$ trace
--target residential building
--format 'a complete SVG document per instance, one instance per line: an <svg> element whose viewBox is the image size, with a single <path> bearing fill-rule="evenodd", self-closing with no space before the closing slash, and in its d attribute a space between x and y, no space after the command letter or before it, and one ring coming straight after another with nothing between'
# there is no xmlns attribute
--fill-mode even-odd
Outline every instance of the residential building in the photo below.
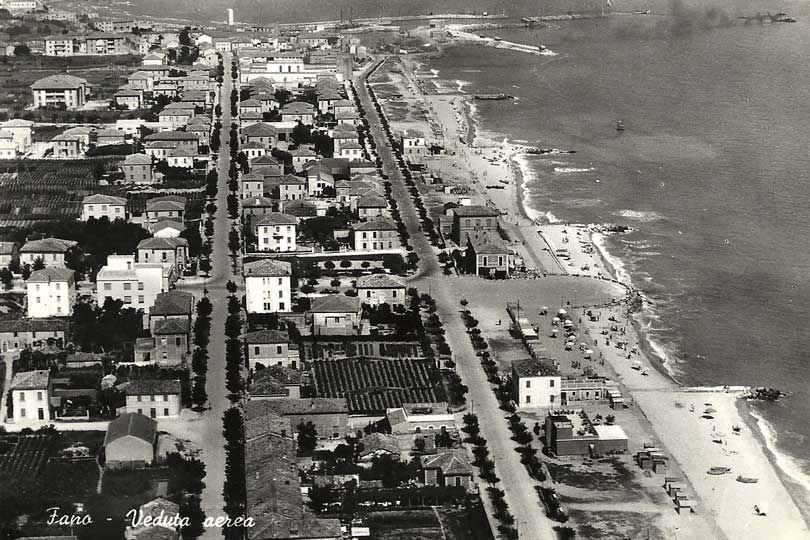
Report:
<svg viewBox="0 0 810 540"><path fill-rule="evenodd" d="M299 101L295 101L286 104L281 107L281 116L283 122L300 122L305 125L313 125L317 112L314 106L308 103Z"/></svg>
<svg viewBox="0 0 810 540"><path fill-rule="evenodd" d="M377 219L357 224L352 227L354 249L358 251L371 251L395 249L401 249L401 243L397 227L393 222L387 219Z"/></svg>
<svg viewBox="0 0 810 540"><path fill-rule="evenodd" d="M241 149L247 156L248 160L252 160L263 156L267 154L267 149L265 145L261 143L257 142L250 142L241 145Z"/></svg>
<svg viewBox="0 0 810 540"><path fill-rule="evenodd" d="M58 74L45 77L34 82L31 86L33 97L34 108L62 108L73 110L83 107L86 101L89 87L86 79L65 74Z"/></svg>
<svg viewBox="0 0 810 540"><path fill-rule="evenodd" d="M95 194L85 197L82 201L82 208L81 221L87 221L91 218L99 219L105 217L112 221L116 219L122 219L126 220L127 216L126 211L127 200L124 198L100 194Z"/></svg>
<svg viewBox="0 0 810 540"><path fill-rule="evenodd" d="M272 199L259 196L255 196L248 199L244 199L241 203L243 216L257 216L273 212L273 210L276 204Z"/></svg>
<svg viewBox="0 0 810 540"><path fill-rule="evenodd" d="M358 161L364 159L363 152L363 147L359 143L352 141L348 141L341 143L339 151L336 152L337 157L343 158L345 159Z"/></svg>
<svg viewBox="0 0 810 540"><path fill-rule="evenodd" d="M466 246L468 236L472 233L478 234L491 232L497 235L499 230L499 224L498 220L500 213L497 209L484 206L458 206L453 211L453 216L452 235L458 246Z"/></svg>
<svg viewBox="0 0 810 540"><path fill-rule="evenodd" d="M0 319L0 353L17 352L27 348L38 349L44 347L51 339L59 346L64 345L68 324L66 319L24 319Z"/></svg>
<svg viewBox="0 0 810 540"><path fill-rule="evenodd" d="M54 267L49 267L33 272L26 283L27 295L28 317L35 318L58 317L67 317L71 315L76 296L74 272L66 268Z"/></svg>
<svg viewBox="0 0 810 540"><path fill-rule="evenodd" d="M520 409L528 409L542 407L555 407L561 403L562 379L556 369L550 362L532 358L512 362L512 386L513 398Z"/></svg>
<svg viewBox="0 0 810 540"><path fill-rule="evenodd" d="M180 168L190 170L194 168L194 159L197 154L192 150L190 148L177 146L168 153L166 160L169 166L175 168Z"/></svg>
<svg viewBox="0 0 810 540"><path fill-rule="evenodd" d="M264 146L268 150L276 146L277 140L277 132L276 128L269 124L261 122L243 128L241 131L241 138L243 143L258 143Z"/></svg>
<svg viewBox="0 0 810 540"><path fill-rule="evenodd" d="M464 450L442 449L437 454L420 456L419 461L419 479L422 484L429 486L462 487L469 491L473 491L475 486L473 480L473 470Z"/></svg>
<svg viewBox="0 0 810 540"><path fill-rule="evenodd" d="M179 416L181 409L181 384L179 380L143 380L132 380L125 389L126 399L125 412L146 415L151 418L170 418Z"/></svg>
<svg viewBox="0 0 810 540"><path fill-rule="evenodd" d="M288 150L288 152L292 157L292 164L294 171L298 173L304 171L304 166L309 162L317 159L317 155L314 149L308 146L300 146L297 148L292 150Z"/></svg>
<svg viewBox="0 0 810 540"><path fill-rule="evenodd" d="M289 419L291 426L295 431L300 424L312 422L319 438L338 439L344 437L348 429L348 406L345 398L317 398L291 399L251 400L246 403L246 417L251 418L264 415L269 412Z"/></svg>
<svg viewBox="0 0 810 540"><path fill-rule="evenodd" d="M172 195L152 198L147 200L145 214L145 222L148 224L153 224L166 219L174 221L183 221L184 217L187 200L183 197Z"/></svg>
<svg viewBox="0 0 810 540"><path fill-rule="evenodd" d="M47 422L53 419L50 406L50 400L52 392L52 383L49 370L36 370L15 373L9 389L12 402L12 413L9 421L15 424L23 424Z"/></svg>
<svg viewBox="0 0 810 540"><path fill-rule="evenodd" d="M110 129L104 129L98 132L96 136L96 146L117 145L126 144L126 135L124 131L113 128Z"/></svg>
<svg viewBox="0 0 810 540"><path fill-rule="evenodd" d="M427 155L429 152L427 141L423 133L416 130L404 130L400 137L400 146L402 155L405 160L409 160L413 158L418 158Z"/></svg>
<svg viewBox="0 0 810 540"><path fill-rule="evenodd" d="M474 231L467 234L467 240L466 259L468 270L478 276L499 277L507 277L510 273L512 265L512 254L502 241L498 233L487 233Z"/></svg>
<svg viewBox="0 0 810 540"><path fill-rule="evenodd" d="M32 143L32 134L34 122L20 119L12 119L0 124L0 129L5 132L11 133L12 137L12 142L16 145L17 151L21 154L28 152Z"/></svg>
<svg viewBox="0 0 810 540"><path fill-rule="evenodd" d="M356 202L357 214L359 219L364 220L390 217L390 213L387 200L376 192L371 191L359 197Z"/></svg>
<svg viewBox="0 0 810 540"><path fill-rule="evenodd" d="M301 397L301 387L305 385L303 373L295 369L285 367L282 365L271 365L251 372L251 378L249 382L249 393L251 399L278 399L295 398L297 399Z"/></svg>
<svg viewBox="0 0 810 540"><path fill-rule="evenodd" d="M125 181L141 185L148 185L154 183L154 177L152 173L152 158L145 154L138 153L128 155L121 166L122 171L124 174Z"/></svg>
<svg viewBox="0 0 810 540"><path fill-rule="evenodd" d="M78 53L77 39L75 36L67 35L52 35L44 38L45 48L44 56L49 56L66 57L73 56Z"/></svg>
<svg viewBox="0 0 810 540"><path fill-rule="evenodd" d="M291 267L290 263L271 259L264 259L258 261L246 263L243 267L247 305L247 312L252 313L267 313L292 311L290 285Z"/></svg>
<svg viewBox="0 0 810 540"><path fill-rule="evenodd" d="M88 35L84 38L86 54L91 55L118 55L131 54L136 51L136 45L127 35L116 33L99 32Z"/></svg>
<svg viewBox="0 0 810 540"><path fill-rule="evenodd" d="M310 310L307 315L311 322L313 335L358 335L361 331L361 320L362 312L360 300L356 297L350 297L342 295L328 295L320 297L312 298Z"/></svg>
<svg viewBox="0 0 810 540"><path fill-rule="evenodd" d="M283 175L276 177L271 177L265 180L265 192L272 193L273 197L283 201L288 201L299 200L307 198L307 180L298 176L290 175Z"/></svg>
<svg viewBox="0 0 810 540"><path fill-rule="evenodd" d="M392 305L405 305L406 290L405 285L400 279L386 274L374 274L357 278L355 285L358 292L358 297L362 303L374 305L385 303Z"/></svg>
<svg viewBox="0 0 810 540"><path fill-rule="evenodd" d="M250 370L265 368L269 366L282 366L292 369L298 369L300 362L300 357L298 345L291 341L287 332L276 330L258 330L260 331L249 332L244 336L246 356Z"/></svg>
<svg viewBox="0 0 810 540"><path fill-rule="evenodd" d="M257 250L262 251L287 252L296 251L296 239L298 219L294 216L282 213L274 212L260 216L255 222L258 241Z"/></svg>
<svg viewBox="0 0 810 540"><path fill-rule="evenodd" d="M155 319L151 337L137 339L135 347L135 363L139 365L154 363L160 365L173 366L186 364L190 349L190 324L188 320L176 318Z"/></svg>
<svg viewBox="0 0 810 540"><path fill-rule="evenodd" d="M284 165L270 155L264 155L250 162L250 170L265 177L278 177L284 175Z"/></svg>
<svg viewBox="0 0 810 540"><path fill-rule="evenodd" d="M391 427L392 434L404 434L437 433L443 429L447 430L456 429L455 418L448 410L447 403L403 403L401 407L386 409L386 417Z"/></svg>
<svg viewBox="0 0 810 540"><path fill-rule="evenodd" d="M161 262L149 263L141 263L135 262L135 255L110 255L106 265L98 272L96 280L97 305L102 306L107 298L122 300L124 308L142 309L147 314L158 294L166 291L164 280L164 270Z"/></svg>
<svg viewBox="0 0 810 540"><path fill-rule="evenodd" d="M305 508L296 457L296 443L293 436L298 426L289 421L295 417L282 417L266 407L281 401L308 401L310 400L281 400L251 401L246 404L246 447L245 451L246 513L254 519L254 525L248 528L246 539L251 540L273 540L290 539L313 540L339 540L344 537L339 519L321 519ZM346 430L336 426L339 432Z"/></svg>
<svg viewBox="0 0 810 540"><path fill-rule="evenodd" d="M167 142L174 143L174 147L180 146L184 146L192 149L195 154L199 152L199 140L197 136L192 133L182 131L166 130L150 134L143 138L145 143L162 142Z"/></svg>
<svg viewBox="0 0 810 540"><path fill-rule="evenodd" d="M115 33L131 33L136 24L133 20L121 19L110 19L108 20L98 20L93 22L93 24L100 32Z"/></svg>
<svg viewBox="0 0 810 540"><path fill-rule="evenodd" d="M27 264L33 266L37 259L41 259L44 264L48 267L65 267L65 257L70 250L77 246L77 242L70 240L66 240L54 238L46 238L39 240L34 240L26 242L20 250L20 263L23 265Z"/></svg>
<svg viewBox="0 0 810 540"><path fill-rule="evenodd" d="M180 276L180 271L186 267L189 257L189 250L188 241L184 238L158 238L152 237L143 240L137 245L139 262L158 262L166 266L173 266Z"/></svg>
<svg viewBox="0 0 810 540"><path fill-rule="evenodd" d="M181 222L166 219L168 220L163 220L149 226L149 230L155 238L178 238L182 232L186 229L185 225Z"/></svg>
<svg viewBox="0 0 810 540"><path fill-rule="evenodd" d="M388 456L394 460L399 461L401 457L401 450L398 439L391 435L375 432L373 432L359 439L358 449L358 464L370 464L377 459L384 456Z"/></svg>
<svg viewBox="0 0 810 540"><path fill-rule="evenodd" d="M53 143L53 151L52 156L55 158L79 158L84 152L86 147L82 143L81 137L67 133L63 133L56 136L50 141Z"/></svg>
<svg viewBox="0 0 810 540"><path fill-rule="evenodd" d="M140 468L154 463L157 440L157 421L142 414L127 412L117 417L109 423L104 441L104 466L109 469L128 468Z"/></svg>
<svg viewBox="0 0 810 540"><path fill-rule="evenodd" d="M0 268L8 268L14 264L19 263L20 256L19 251L20 247L18 242L2 241L4 242L0 242Z"/></svg>
<svg viewBox="0 0 810 540"><path fill-rule="evenodd" d="M244 199L259 198L264 196L264 180L261 175L251 172L240 176L241 198Z"/></svg>
<svg viewBox="0 0 810 540"><path fill-rule="evenodd" d="M149 324L150 330L154 333L160 321L172 319L183 321L190 327L194 309L194 296L190 293L177 290L172 290L167 292L163 292L157 295L154 304L149 311Z"/></svg>

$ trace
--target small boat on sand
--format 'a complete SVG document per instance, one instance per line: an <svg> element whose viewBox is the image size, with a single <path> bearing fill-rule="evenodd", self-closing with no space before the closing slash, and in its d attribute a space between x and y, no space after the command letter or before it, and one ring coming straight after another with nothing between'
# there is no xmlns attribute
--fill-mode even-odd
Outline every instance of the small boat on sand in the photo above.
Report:
<svg viewBox="0 0 810 540"><path fill-rule="evenodd" d="M707 474L714 475L721 475L726 474L732 470L728 467L714 466L707 471Z"/></svg>
<svg viewBox="0 0 810 540"><path fill-rule="evenodd" d="M616 129L618 131L623 131L626 129L622 120L618 120L617 122Z"/></svg>
<svg viewBox="0 0 810 540"><path fill-rule="evenodd" d="M756 483L758 482L758 478L750 477L745 477L741 475L738 475L736 479L737 482L746 483Z"/></svg>

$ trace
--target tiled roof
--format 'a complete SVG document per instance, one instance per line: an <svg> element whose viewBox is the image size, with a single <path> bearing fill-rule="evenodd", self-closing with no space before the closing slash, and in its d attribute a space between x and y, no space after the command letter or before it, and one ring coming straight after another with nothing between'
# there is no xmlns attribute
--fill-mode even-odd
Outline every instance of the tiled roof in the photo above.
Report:
<svg viewBox="0 0 810 540"><path fill-rule="evenodd" d="M387 208L388 204L384 198L378 194L373 192L371 193L366 193L365 195L361 196L357 203L358 208Z"/></svg>
<svg viewBox="0 0 810 540"><path fill-rule="evenodd" d="M127 395L145 395L180 394L181 390L181 384L179 380L159 379L143 379L141 380L134 380L129 383L125 391Z"/></svg>
<svg viewBox="0 0 810 540"><path fill-rule="evenodd" d="M380 450L399 455L400 449L397 438L395 437L381 433L374 432L362 438L359 442L363 449L358 453L362 457L374 453Z"/></svg>
<svg viewBox="0 0 810 540"><path fill-rule="evenodd" d="M298 219L294 216L288 214L276 212L261 215L255 224L256 226L269 225L297 225Z"/></svg>
<svg viewBox="0 0 810 540"><path fill-rule="evenodd" d="M19 372L14 375L10 388L19 390L28 389L40 389L47 388L50 378L50 370L34 370L32 371Z"/></svg>
<svg viewBox="0 0 810 540"><path fill-rule="evenodd" d="M24 244L20 251L22 253L62 253L66 251L77 244L77 242L72 240L67 240L55 238L47 238L43 239L29 241Z"/></svg>
<svg viewBox="0 0 810 540"><path fill-rule="evenodd" d="M0 255L9 255L13 254L15 247L19 247L19 244L15 242L5 241L0 242Z"/></svg>
<svg viewBox="0 0 810 540"><path fill-rule="evenodd" d="M74 271L66 268L52 267L48 267L44 269L33 271L26 283L38 283L61 282L72 282L74 279Z"/></svg>
<svg viewBox="0 0 810 540"><path fill-rule="evenodd" d="M125 206L127 203L127 199L125 198L101 194L96 194L85 197L82 201L82 205L89 204L103 204Z"/></svg>
<svg viewBox="0 0 810 540"><path fill-rule="evenodd" d="M360 302L359 298L342 295L333 294L320 297L312 298L310 311L320 313L357 313L360 309Z"/></svg>
<svg viewBox="0 0 810 540"><path fill-rule="evenodd" d="M56 319L40 318L32 319L24 318L22 319L0 319L0 333L13 332L52 332L56 331L63 332L67 331L67 322L62 319Z"/></svg>
<svg viewBox="0 0 810 540"><path fill-rule="evenodd" d="M181 232L187 229L183 223L166 219L168 220L162 220L150 226L150 231L154 234L163 230L170 228Z"/></svg>
<svg viewBox="0 0 810 540"><path fill-rule="evenodd" d="M32 89L37 90L47 90L52 89L56 90L63 89L73 89L87 84L87 80L82 78L66 74L55 74L35 81L31 86Z"/></svg>
<svg viewBox="0 0 810 540"><path fill-rule="evenodd" d="M254 378L250 386L250 394L255 395L280 394L285 392L287 386L303 385L303 378L301 372L294 369L276 365L277 366L269 366L255 372Z"/></svg>
<svg viewBox="0 0 810 540"><path fill-rule="evenodd" d="M174 290L158 294L153 305L150 310L150 316L161 315L187 315L192 313L194 297L191 293L177 290Z"/></svg>
<svg viewBox="0 0 810 540"><path fill-rule="evenodd" d="M554 376L559 374L551 363L531 358L515 360L511 365L519 377Z"/></svg>
<svg viewBox="0 0 810 540"><path fill-rule="evenodd" d="M387 274L373 274L371 275L359 277L356 282L356 288L403 288L406 286L402 281Z"/></svg>
<svg viewBox="0 0 810 540"><path fill-rule="evenodd" d="M470 206L460 206L455 208L454 211L459 217L496 217L500 216L500 212L498 210L484 206L476 205Z"/></svg>
<svg viewBox="0 0 810 540"><path fill-rule="evenodd" d="M173 250L180 246L188 246L188 240L184 238L169 238L153 237L142 240L137 247L137 249L144 249Z"/></svg>
<svg viewBox="0 0 810 540"><path fill-rule="evenodd" d="M266 344L289 343L289 337L287 332L276 330L260 330L246 333L244 339L247 344Z"/></svg>
<svg viewBox="0 0 810 540"><path fill-rule="evenodd" d="M183 131L169 130L162 131L148 135L143 139L147 142L154 141L177 140L175 141L186 140L198 140L197 135Z"/></svg>
<svg viewBox="0 0 810 540"><path fill-rule="evenodd" d="M184 334L188 335L189 333L190 324L188 319L172 318L157 320L154 326L153 335L173 335Z"/></svg>
<svg viewBox="0 0 810 540"><path fill-rule="evenodd" d="M254 159L250 162L251 166L279 166L280 162L271 156L269 155L265 155Z"/></svg>
<svg viewBox="0 0 810 540"><path fill-rule="evenodd" d="M392 221L385 219L377 219L353 225L353 230L358 231L362 231L397 230L396 225Z"/></svg>
<svg viewBox="0 0 810 540"><path fill-rule="evenodd" d="M345 398L306 398L302 399L294 398L287 399L250 401L246 404L246 413L247 417L260 416L265 410L282 416L309 414L339 414L348 412L348 407Z"/></svg>
<svg viewBox="0 0 810 540"><path fill-rule="evenodd" d="M168 210L185 209L187 201L185 197L170 195L168 196L150 198L146 202L146 210Z"/></svg>
<svg viewBox="0 0 810 540"><path fill-rule="evenodd" d="M264 197L252 197L248 199L244 199L241 203L243 207L272 207L274 203L272 199Z"/></svg>
<svg viewBox="0 0 810 540"><path fill-rule="evenodd" d="M247 277L253 276L260 277L291 276L291 263L272 259L264 259L262 260L248 263L243 266L244 275Z"/></svg>
<svg viewBox="0 0 810 540"><path fill-rule="evenodd" d="M267 123L259 122L260 123L253 124L242 129L242 135L246 137L274 137L277 135L277 131L275 127Z"/></svg>
<svg viewBox="0 0 810 540"><path fill-rule="evenodd" d="M287 114L312 114L315 112L315 108L312 104L305 102L298 101L294 101L286 104L282 106L281 111L282 115Z"/></svg>
<svg viewBox="0 0 810 540"><path fill-rule="evenodd" d="M444 476L453 475L459 475L472 476L472 469L468 461L462 452L456 452L452 450L447 450L434 455L421 456L421 466L425 469L441 469Z"/></svg>
<svg viewBox="0 0 810 540"><path fill-rule="evenodd" d="M124 161L124 165L151 165L152 161L151 157L145 154L135 153L137 154L131 154L126 157Z"/></svg>
<svg viewBox="0 0 810 540"><path fill-rule="evenodd" d="M134 413L125 413L110 422L107 429L104 442L105 446L123 437L130 436L136 437L154 445L157 435L157 422L154 420L142 414Z"/></svg>

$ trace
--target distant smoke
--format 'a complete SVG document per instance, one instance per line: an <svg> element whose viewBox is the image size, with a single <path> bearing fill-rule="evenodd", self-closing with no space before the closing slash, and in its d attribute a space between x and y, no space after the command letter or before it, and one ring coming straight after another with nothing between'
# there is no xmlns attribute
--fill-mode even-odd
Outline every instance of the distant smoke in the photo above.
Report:
<svg viewBox="0 0 810 540"><path fill-rule="evenodd" d="M736 16L718 6L690 6L685 4L683 0L670 0L668 13L659 12L647 17L635 17L631 20L619 17L614 19L615 29L617 37L636 38L649 38L676 37L700 31L726 27L734 25Z"/></svg>

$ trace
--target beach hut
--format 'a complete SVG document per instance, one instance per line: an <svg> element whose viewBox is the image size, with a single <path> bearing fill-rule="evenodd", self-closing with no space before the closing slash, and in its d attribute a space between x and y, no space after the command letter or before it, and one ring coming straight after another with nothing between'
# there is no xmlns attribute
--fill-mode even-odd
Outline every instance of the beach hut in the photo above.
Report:
<svg viewBox="0 0 810 540"><path fill-rule="evenodd" d="M680 495L682 496L677 496L674 500L676 511L680 514L684 509L688 509L690 512L694 512L694 507L695 501L684 495Z"/></svg>

